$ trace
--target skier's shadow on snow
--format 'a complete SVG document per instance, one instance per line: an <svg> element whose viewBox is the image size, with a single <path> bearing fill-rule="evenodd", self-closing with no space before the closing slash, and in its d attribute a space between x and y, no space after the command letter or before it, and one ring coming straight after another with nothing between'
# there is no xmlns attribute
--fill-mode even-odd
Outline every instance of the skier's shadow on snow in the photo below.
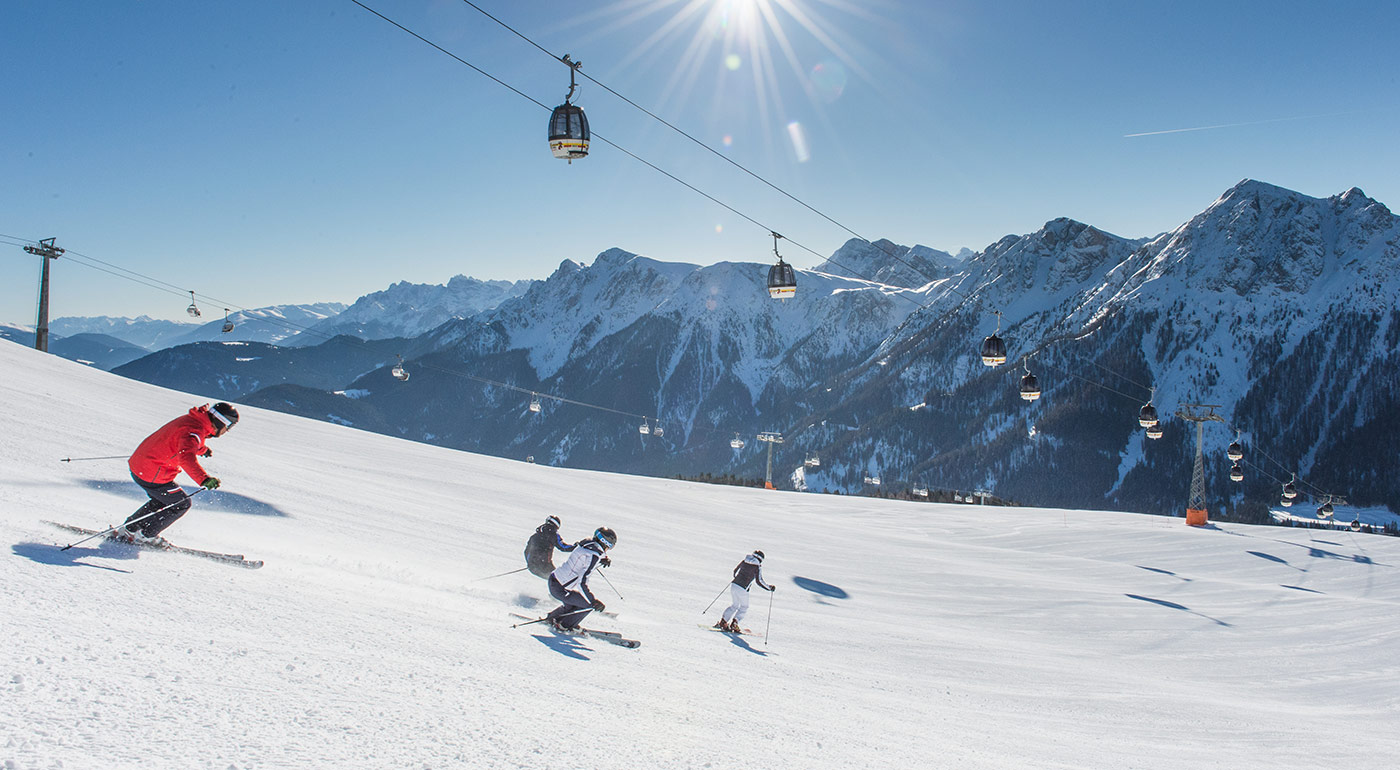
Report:
<svg viewBox="0 0 1400 770"><path fill-rule="evenodd" d="M233 492L222 490L215 490L200 493L199 498L194 505L209 510L257 516L280 517L290 517L287 513L273 505ZM96 479L86 479L79 482L88 488L107 493L126 497L143 502L150 498L130 479L117 481Z"/></svg>
<svg viewBox="0 0 1400 770"><path fill-rule="evenodd" d="M534 638L554 651L566 656L579 660L591 660L580 651L593 651L581 643L578 637L553 635L534 634Z"/></svg>
<svg viewBox="0 0 1400 770"><path fill-rule="evenodd" d="M764 657L768 657L769 652L755 648L741 635L729 634L730 642L740 648L751 653Z"/></svg>
<svg viewBox="0 0 1400 770"><path fill-rule="evenodd" d="M1214 618L1199 612L1195 611L1184 605L1166 600L1153 598L1134 594L1123 594L1129 598L1162 606L1169 608L1187 612L1209 620L1221 626L1228 627L1232 627L1230 623Z"/></svg>
<svg viewBox="0 0 1400 770"><path fill-rule="evenodd" d="M65 550L55 545L40 543L17 543L12 546L12 551L15 555L27 558L37 563L55 566L74 567L87 567L132 574L132 570L127 570L79 561L82 557L95 556L111 559L133 559L137 557L134 548L126 548L106 547L113 545L104 541L96 548L73 548Z"/></svg>
<svg viewBox="0 0 1400 770"><path fill-rule="evenodd" d="M794 576L793 581L797 586L815 594L817 602L823 604L832 605L835 603L824 600L827 598L840 599L848 599L849 595L845 590L831 584L799 576Z"/></svg>

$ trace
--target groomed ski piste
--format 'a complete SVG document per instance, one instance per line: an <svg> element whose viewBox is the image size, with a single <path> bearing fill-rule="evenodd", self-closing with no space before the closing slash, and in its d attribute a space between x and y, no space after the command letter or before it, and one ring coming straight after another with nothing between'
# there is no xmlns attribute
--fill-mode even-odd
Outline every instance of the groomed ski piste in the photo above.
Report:
<svg viewBox="0 0 1400 770"><path fill-rule="evenodd" d="M1232 524L1195 530L1174 519L1124 513L938 505L742 489L547 467L453 451L249 408L204 465L224 482L165 534L177 544L266 560L256 572L188 556L95 542L60 551L70 534L43 524L47 518L83 526L113 525L143 501L120 460L61 463L59 459L127 454L150 431L208 398L163 390L0 342L0 641L0 767L10 768L767 768L1390 768L1400 750L1400 538ZM617 618L591 616L586 625L642 640L635 650L511 623L552 608L543 581L524 573L479 580L521 566L524 540L551 513L562 517L565 539L581 539L603 524L619 533L611 567L594 587ZM744 626L765 637L707 632L727 596L702 616L743 554L764 549L773 594L757 593Z"/></svg>

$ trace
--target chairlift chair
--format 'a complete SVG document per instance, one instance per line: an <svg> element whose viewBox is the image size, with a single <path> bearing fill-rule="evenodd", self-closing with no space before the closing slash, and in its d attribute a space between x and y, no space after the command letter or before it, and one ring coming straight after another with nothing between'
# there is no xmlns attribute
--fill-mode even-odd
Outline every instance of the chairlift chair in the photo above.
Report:
<svg viewBox="0 0 1400 770"><path fill-rule="evenodd" d="M582 62L574 62L567 53L560 60L570 67L570 88L564 104L553 109L549 122L549 145L554 157L570 162L587 156L590 133L587 119L583 109L571 103L576 87L575 75Z"/></svg>
<svg viewBox="0 0 1400 770"><path fill-rule="evenodd" d="M1352 531L1360 531L1362 527L1362 524L1359 520L1359 513L1349 525Z"/></svg>
<svg viewBox="0 0 1400 770"><path fill-rule="evenodd" d="M659 438L664 436L664 428L659 424L652 427L652 435Z"/></svg>
<svg viewBox="0 0 1400 770"><path fill-rule="evenodd" d="M1297 497L1297 493L1294 481L1296 478L1296 474L1293 474L1293 478L1288 482L1285 483L1282 488L1282 496L1286 499L1291 500Z"/></svg>
<svg viewBox="0 0 1400 770"><path fill-rule="evenodd" d="M640 435L647 435L651 434L651 427L644 417L644 422L638 426L638 430Z"/></svg>
<svg viewBox="0 0 1400 770"><path fill-rule="evenodd" d="M926 487L920 486L914 486L911 491L915 496L925 498L929 497L929 491Z"/></svg>
<svg viewBox="0 0 1400 770"><path fill-rule="evenodd" d="M187 309L187 313L192 317L198 318L202 316L201 312L196 303L195 298L194 291L190 289L189 293L191 297L191 302Z"/></svg>
<svg viewBox="0 0 1400 770"><path fill-rule="evenodd" d="M864 481L867 485L874 486L880 486L881 480L879 476L864 476Z"/></svg>
<svg viewBox="0 0 1400 770"><path fill-rule="evenodd" d="M770 267L767 282L768 291L771 298L782 300L795 296L796 284L795 270L792 266L784 262L777 249L777 241L784 237L774 232L770 232L774 239L774 253L778 260L777 264Z"/></svg>
<svg viewBox="0 0 1400 770"><path fill-rule="evenodd" d="M532 393L531 400L527 409L532 413L540 413L542 410L542 405L537 394Z"/></svg>
<svg viewBox="0 0 1400 770"><path fill-rule="evenodd" d="M407 381L410 376L409 372L404 368L401 355L397 356L398 362L391 368L391 375L395 378L401 381Z"/></svg>
<svg viewBox="0 0 1400 770"><path fill-rule="evenodd" d="M807 456L804 461L804 465L809 468L820 467L821 463L818 454L814 452Z"/></svg>
<svg viewBox="0 0 1400 770"><path fill-rule="evenodd" d="M222 333L230 333L234 330L235 326L234 322L232 322L229 316L230 309L225 308L225 317L222 329Z"/></svg>

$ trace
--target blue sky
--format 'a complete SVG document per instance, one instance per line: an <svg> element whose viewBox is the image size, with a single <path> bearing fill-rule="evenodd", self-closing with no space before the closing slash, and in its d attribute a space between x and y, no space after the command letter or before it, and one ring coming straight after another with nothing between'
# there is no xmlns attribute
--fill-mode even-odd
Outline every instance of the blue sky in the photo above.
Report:
<svg viewBox="0 0 1400 770"><path fill-rule="evenodd" d="M589 157L570 165L551 157L543 137L548 112L345 0L241 0L237 2L50 0L4 3L0 21L9 32L0 53L0 235L0 321L34 323L39 263L10 242L56 236L60 246L243 306L353 299L399 280L440 283L459 273L485 278L543 278L563 259L586 261L613 245L670 262L769 261L772 227L791 239L783 254L800 267L812 266L852 236L585 80L578 98L596 132L761 223L747 221L596 139ZM571 53L589 74L861 235L950 250L981 249L1006 234L1032 232L1049 219L1065 215L1131 238L1177 227L1246 176L1325 198L1356 185L1393 208L1400 206L1400 56L1394 43L1400 5L1389 2L892 2L888 0L473 0L553 53ZM568 69L458 0L362 0L548 106L563 102ZM52 315L181 315L187 300L62 260L55 267ZM792 144L793 123L806 141L804 156Z"/></svg>

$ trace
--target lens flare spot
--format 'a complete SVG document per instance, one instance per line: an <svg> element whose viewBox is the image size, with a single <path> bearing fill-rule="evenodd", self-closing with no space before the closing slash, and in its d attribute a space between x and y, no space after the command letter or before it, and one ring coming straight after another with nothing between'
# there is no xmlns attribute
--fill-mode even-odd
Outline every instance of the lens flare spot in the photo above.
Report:
<svg viewBox="0 0 1400 770"><path fill-rule="evenodd" d="M732 146L734 141L732 135L725 135L722 139L723 146L727 148Z"/></svg>
<svg viewBox="0 0 1400 770"><path fill-rule="evenodd" d="M787 131L797 159L798 163L805 163L809 161L811 157L807 140L804 129L800 123L796 121L792 121L787 126Z"/></svg>
<svg viewBox="0 0 1400 770"><path fill-rule="evenodd" d="M726 68L731 71L737 71L742 65L742 58L736 54L730 54L725 57L724 62Z"/></svg>
<svg viewBox="0 0 1400 770"><path fill-rule="evenodd" d="M846 69L840 62L831 60L824 60L813 67L809 75L809 80L815 93L827 103L833 103L841 96L848 81L848 75Z"/></svg>
<svg viewBox="0 0 1400 770"><path fill-rule="evenodd" d="M723 233L723 224L716 224L714 228L716 234L718 235Z"/></svg>

